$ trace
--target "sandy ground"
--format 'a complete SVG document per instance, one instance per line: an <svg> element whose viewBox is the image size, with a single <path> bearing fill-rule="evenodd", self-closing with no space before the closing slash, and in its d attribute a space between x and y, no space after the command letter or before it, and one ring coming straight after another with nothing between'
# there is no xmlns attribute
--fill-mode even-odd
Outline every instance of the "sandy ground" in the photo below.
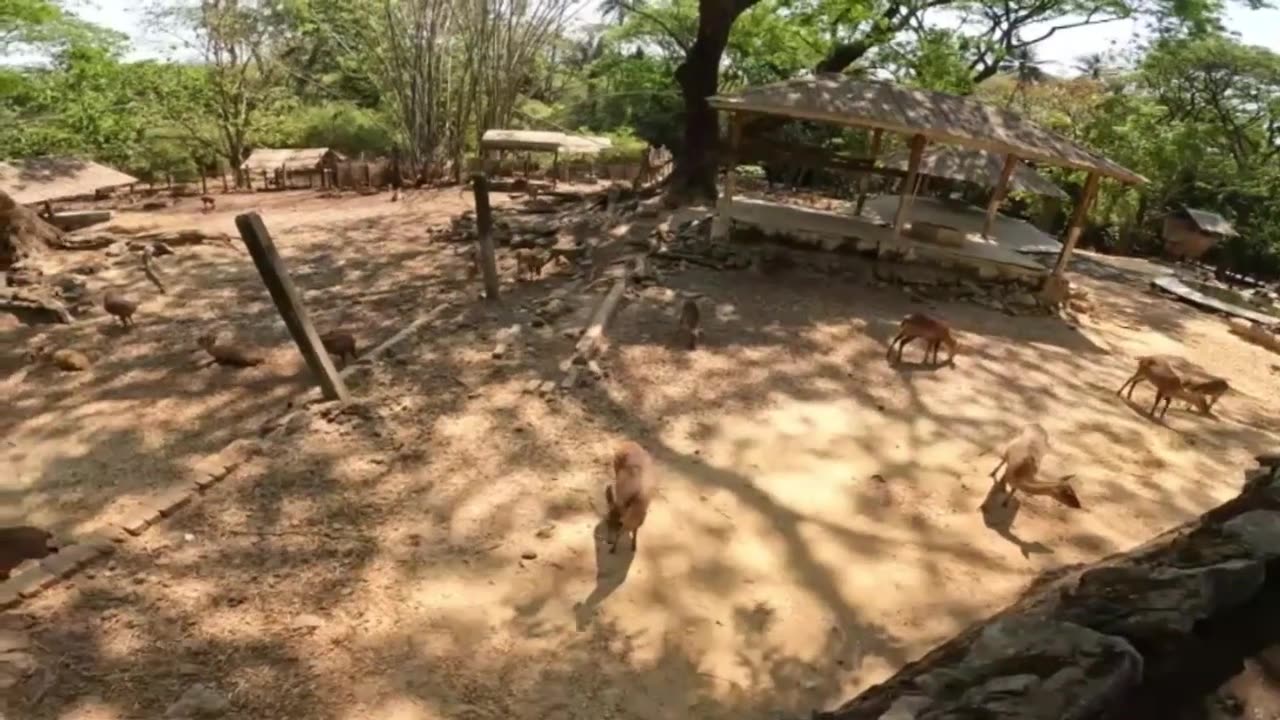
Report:
<svg viewBox="0 0 1280 720"><path fill-rule="evenodd" d="M422 226L466 206L455 190L393 206L371 200L281 202L263 212L326 322L353 324L376 339L423 310L449 303L402 351L356 374L354 406L312 406L270 439L270 452L91 572L28 603L47 670L44 683L13 700L15 716L52 720L157 717L193 683L207 684L230 698L236 718L794 718L839 702L1013 599L1036 572L1129 548L1235 494L1254 453L1275 442L1280 357L1230 336L1225 322L1147 293L1148 263L1082 257L1073 267L1099 307L1075 327L1051 318L1011 317L970 305L940 304L932 309L962 331L955 367L921 366L914 346L901 366L885 363L884 349L903 313L931 307L895 288L797 271L769 280L749 272L671 271L619 311L600 383L548 399L525 391L531 379L557 379L570 345L556 324L526 331L503 359L489 357L498 330L529 317L522 303L567 282L563 276L508 286L508 299L496 309L473 301L450 247L428 242ZM99 332L106 319L74 332L105 355L86 377L35 375L10 382L17 401L5 415L6 458L20 478L0 486L5 510L67 530L91 527L198 453L247 434L299 393L305 380L243 257L204 247L181 257L185 289L143 304L148 320L126 339ZM1178 353L1230 377L1234 388L1210 419L1175 405L1164 424L1146 418L1149 385L1129 404L1113 395L1141 353ZM610 555L598 528L609 448L622 437L639 440L657 460L661 491L638 544ZM988 504L993 447L1032 420L1047 427L1055 447L1045 474L1075 473L1084 511L1071 511L1038 497ZM244 372L193 369L187 337L208 322L230 323L278 353L271 367ZM678 292L701 293L706 343L692 354L671 346ZM207 218L172 210L172 222L230 224L230 212Z"/></svg>

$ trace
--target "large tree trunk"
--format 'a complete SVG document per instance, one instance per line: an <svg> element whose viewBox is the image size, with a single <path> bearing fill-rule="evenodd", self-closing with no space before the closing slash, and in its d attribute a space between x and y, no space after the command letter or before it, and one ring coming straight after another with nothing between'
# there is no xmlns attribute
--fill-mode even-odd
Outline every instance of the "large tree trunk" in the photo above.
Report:
<svg viewBox="0 0 1280 720"><path fill-rule="evenodd" d="M62 231L47 223L32 210L15 202L8 194L0 189L0 269L5 269L28 258L40 254L51 247L59 247L63 237Z"/></svg>
<svg viewBox="0 0 1280 720"><path fill-rule="evenodd" d="M716 112L707 104L707 98L717 92L719 67L733 24L741 14L759 0L700 0L698 34L684 61L675 70L675 78L681 89L685 107L683 145L676 157L673 178L673 193L688 199L715 199L716 185L719 131Z"/></svg>

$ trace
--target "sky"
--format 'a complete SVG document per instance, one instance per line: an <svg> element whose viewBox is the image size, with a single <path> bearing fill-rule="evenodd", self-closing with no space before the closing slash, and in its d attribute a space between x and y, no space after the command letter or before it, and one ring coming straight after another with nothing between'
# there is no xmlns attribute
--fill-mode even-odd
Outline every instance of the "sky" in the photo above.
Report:
<svg viewBox="0 0 1280 720"><path fill-rule="evenodd" d="M1114 48L1122 48L1135 32L1136 22L1111 23L1060 31L1037 46L1037 52L1046 62L1048 71L1067 74L1076 58L1095 53L1105 53ZM134 46L133 58L155 58L170 54L170 43L144 30L144 6L137 0L74 0L68 5L86 20L121 31L130 37ZM1246 43L1268 47L1280 53L1280 9L1253 11L1232 5L1226 19L1226 26ZM589 20L598 1L586 0L591 4L581 19Z"/></svg>

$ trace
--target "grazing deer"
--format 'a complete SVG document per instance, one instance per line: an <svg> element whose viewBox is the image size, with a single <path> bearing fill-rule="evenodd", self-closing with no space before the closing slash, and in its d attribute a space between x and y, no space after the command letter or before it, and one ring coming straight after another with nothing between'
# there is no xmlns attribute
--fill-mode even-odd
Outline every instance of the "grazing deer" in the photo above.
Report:
<svg viewBox="0 0 1280 720"><path fill-rule="evenodd" d="M1128 388L1126 398L1132 398L1132 394L1137 385L1144 381L1150 381L1156 389L1155 399L1148 413L1153 418L1161 400L1166 401L1160 417L1164 418L1172 401L1176 397L1188 398L1183 380L1167 358L1156 356L1145 356L1139 358L1136 372L1115 392L1118 396ZM1190 402L1197 402L1193 398Z"/></svg>
<svg viewBox="0 0 1280 720"><path fill-rule="evenodd" d="M202 212L207 213L216 210L216 201L213 196L206 194L201 196L202 208Z"/></svg>
<svg viewBox="0 0 1280 720"><path fill-rule="evenodd" d="M1216 377L1198 382L1191 383L1185 388L1185 393L1195 398L1192 404L1199 408L1202 414L1211 415L1213 407L1220 398L1230 390L1230 385L1225 378Z"/></svg>
<svg viewBox="0 0 1280 720"><path fill-rule="evenodd" d="M119 320L122 326L128 327L133 325L132 317L137 309L137 304L126 297L119 291L112 289L104 293L103 304L104 310Z"/></svg>
<svg viewBox="0 0 1280 720"><path fill-rule="evenodd" d="M57 548L53 546L53 535L42 529L30 526L15 526L13 527L0 527L0 580L8 579L13 569L26 560L38 560L56 552Z"/></svg>
<svg viewBox="0 0 1280 720"><path fill-rule="evenodd" d="M248 350L230 342L222 342L217 334L212 333L199 336L197 340L198 345L202 348L213 358L214 362L220 365L236 367L252 367L263 363L264 359L260 354Z"/></svg>
<svg viewBox="0 0 1280 720"><path fill-rule="evenodd" d="M351 333L343 331L331 331L320 336L321 343L326 351L330 354L338 357L344 368L348 362L348 356L352 362L357 358L357 343L355 338Z"/></svg>
<svg viewBox="0 0 1280 720"><path fill-rule="evenodd" d="M609 529L610 552L615 554L622 532L631 534L633 553L638 547L638 530L645 520L649 506L656 492L656 482L652 473L652 461L648 453L636 442L626 441L618 445L613 457L614 483L606 488L606 500L608 507L607 525Z"/></svg>
<svg viewBox="0 0 1280 720"><path fill-rule="evenodd" d="M897 345L897 358L900 363L905 346L918 338L926 341L924 361L928 362L931 354L933 363L938 363L938 354L941 346L946 345L949 352L948 363L953 364L958 344L948 324L941 320L921 313L912 313L902 319L898 334L892 339L886 354L886 359L891 358L895 345Z"/></svg>
<svg viewBox="0 0 1280 720"><path fill-rule="evenodd" d="M681 337L685 342L689 350L695 350L701 336L700 317L700 311L694 299L686 299L682 306L678 329Z"/></svg>
<svg viewBox="0 0 1280 720"><path fill-rule="evenodd" d="M1004 449L1000 461L990 474L993 480L1003 486L1007 493L1002 504L1007 505L1017 490L1030 495L1042 495L1047 496L1070 508L1081 509L1082 505L1070 482L1074 475L1067 475L1057 480L1039 480L1037 475L1048 449L1048 434L1039 424L1029 424ZM1003 467L1003 474L999 474Z"/></svg>
<svg viewBox="0 0 1280 720"><path fill-rule="evenodd" d="M545 259L542 254L535 250L526 248L517 250L515 253L517 267L516 278L536 279L540 277L543 265L545 264Z"/></svg>

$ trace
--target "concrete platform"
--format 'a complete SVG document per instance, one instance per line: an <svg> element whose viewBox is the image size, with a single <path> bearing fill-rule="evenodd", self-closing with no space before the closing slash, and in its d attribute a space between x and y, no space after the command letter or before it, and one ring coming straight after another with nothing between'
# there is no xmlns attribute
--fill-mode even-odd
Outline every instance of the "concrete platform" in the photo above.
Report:
<svg viewBox="0 0 1280 720"><path fill-rule="evenodd" d="M732 205L731 216L734 227L751 227L767 234L781 235L820 246L828 251L849 245L865 252L894 246L892 227L876 224L873 215L858 218L836 211L804 207L755 198L735 197ZM1000 243L984 239L974 233L968 233L960 247L922 242L908 238L902 239L916 257L925 260L974 268L983 276L1019 278L1045 275L1049 271L1044 265ZM944 218L932 221L965 229Z"/></svg>

